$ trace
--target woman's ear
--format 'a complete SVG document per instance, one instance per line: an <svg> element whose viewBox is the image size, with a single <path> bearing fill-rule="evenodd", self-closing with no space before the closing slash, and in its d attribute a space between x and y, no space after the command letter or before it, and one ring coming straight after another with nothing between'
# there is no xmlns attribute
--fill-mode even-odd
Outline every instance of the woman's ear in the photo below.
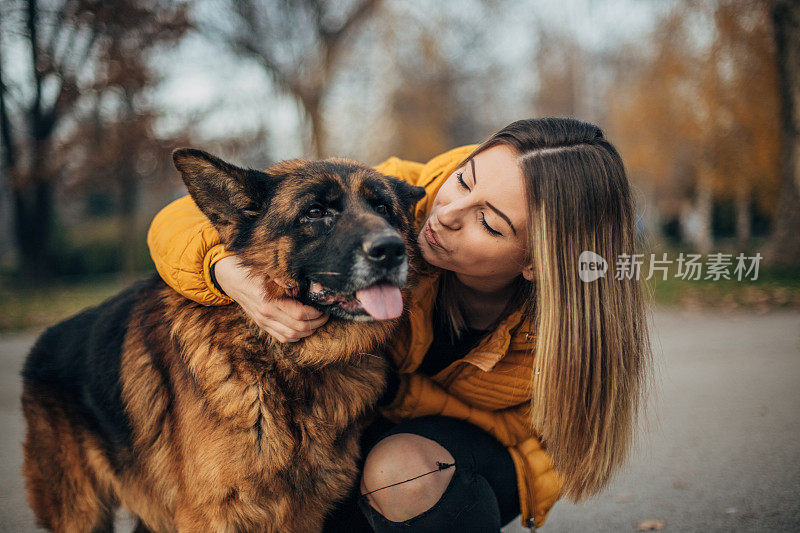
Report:
<svg viewBox="0 0 800 533"><path fill-rule="evenodd" d="M529 264L523 268L522 273L523 277L528 281L532 283L534 274L533 271L533 264Z"/></svg>

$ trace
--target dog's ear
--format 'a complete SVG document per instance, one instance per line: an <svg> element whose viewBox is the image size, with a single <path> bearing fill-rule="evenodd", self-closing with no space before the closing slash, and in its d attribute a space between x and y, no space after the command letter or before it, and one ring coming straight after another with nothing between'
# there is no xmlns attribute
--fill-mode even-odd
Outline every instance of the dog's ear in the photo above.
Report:
<svg viewBox="0 0 800 533"><path fill-rule="evenodd" d="M424 188L412 185L398 178L390 177L392 185L402 204L405 211L409 211L425 196L426 192Z"/></svg>
<svg viewBox="0 0 800 533"><path fill-rule="evenodd" d="M275 191L276 181L264 172L248 169L239 168L201 150L186 148L181 148L173 151L172 155L175 166L180 172L188 190L197 205L219 231L236 227L247 221L256 217L268 207L271 198Z"/></svg>

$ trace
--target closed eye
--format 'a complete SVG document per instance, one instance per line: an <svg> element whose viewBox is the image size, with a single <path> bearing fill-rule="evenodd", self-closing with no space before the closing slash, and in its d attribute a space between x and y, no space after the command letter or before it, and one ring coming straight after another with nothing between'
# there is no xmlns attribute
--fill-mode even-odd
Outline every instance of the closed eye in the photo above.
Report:
<svg viewBox="0 0 800 533"><path fill-rule="evenodd" d="M467 185L463 178L463 172L459 172L457 175L457 180L462 188L463 188L469 191L471 189Z"/></svg>
<svg viewBox="0 0 800 533"><path fill-rule="evenodd" d="M489 226L485 218L485 214L481 212L481 220L482 224L489 233L496 236L503 236L503 234Z"/></svg>
<svg viewBox="0 0 800 533"><path fill-rule="evenodd" d="M481 222L485 229L491 234L495 236L503 236L503 234L493 228L486 222L485 215L481 212ZM456 177L458 182L461 187L468 191L471 190L463 178L463 172L459 172Z"/></svg>

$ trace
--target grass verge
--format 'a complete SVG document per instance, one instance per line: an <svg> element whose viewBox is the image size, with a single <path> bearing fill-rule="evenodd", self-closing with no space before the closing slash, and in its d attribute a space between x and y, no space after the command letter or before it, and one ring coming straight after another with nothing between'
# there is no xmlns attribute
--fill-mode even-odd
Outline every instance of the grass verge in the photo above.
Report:
<svg viewBox="0 0 800 533"><path fill-rule="evenodd" d="M113 276L105 276L70 282L60 282L39 286L26 286L16 283L11 279L4 280L0 285L0 332L12 332L45 327L56 323L87 307L95 305L114 295L135 280L145 278L150 274L145 272L133 277Z"/></svg>

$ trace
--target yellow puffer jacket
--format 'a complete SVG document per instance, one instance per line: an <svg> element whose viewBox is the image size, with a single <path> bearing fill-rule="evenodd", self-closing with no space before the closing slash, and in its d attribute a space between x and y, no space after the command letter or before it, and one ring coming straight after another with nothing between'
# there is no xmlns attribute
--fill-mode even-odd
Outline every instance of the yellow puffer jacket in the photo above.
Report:
<svg viewBox="0 0 800 533"><path fill-rule="evenodd" d="M516 468L523 525L542 527L552 506L562 494L562 483L530 422L531 396L531 374L534 369L533 349L535 340L530 322L523 319L521 310L513 313L466 355L431 377L416 372L433 339L432 314L439 277L435 274L421 280L409 303L409 319L390 348L401 378L399 391L394 402L382 409L384 416L396 422L427 415L443 415L469 421L490 433L509 450ZM210 276L210 265L231 253L225 250L215 229L187 195L171 203L157 214L148 232L148 244L156 267L163 279L184 296L206 305L222 305L231 303L230 299L215 288ZM423 222L440 187L475 146L471 145L451 150L424 164L391 158L376 167L378 171L426 188L426 197L414 208L417 223Z"/></svg>

